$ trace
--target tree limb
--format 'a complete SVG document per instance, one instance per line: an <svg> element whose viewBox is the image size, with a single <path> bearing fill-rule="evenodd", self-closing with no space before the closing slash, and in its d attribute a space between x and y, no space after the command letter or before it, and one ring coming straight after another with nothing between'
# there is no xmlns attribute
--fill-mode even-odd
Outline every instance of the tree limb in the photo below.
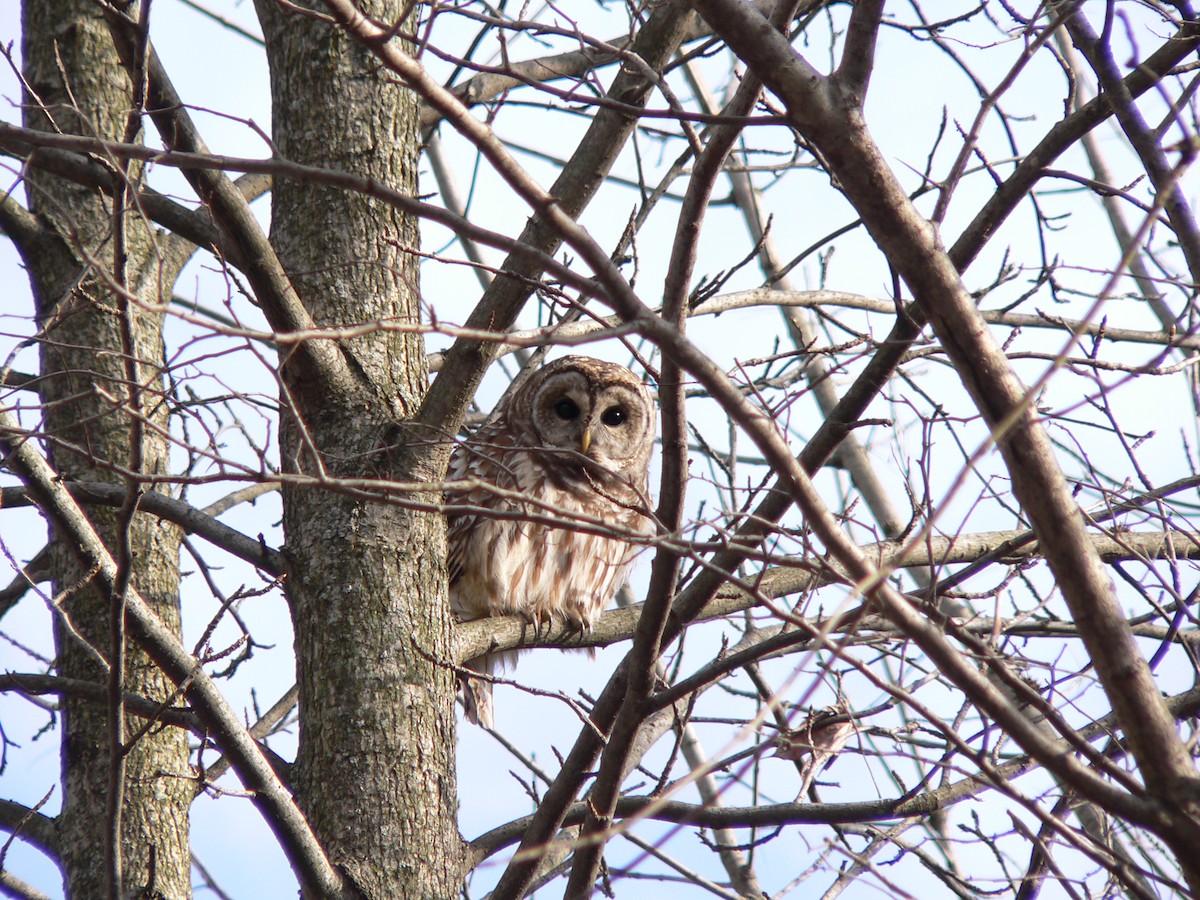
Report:
<svg viewBox="0 0 1200 900"><path fill-rule="evenodd" d="M55 819L35 810L9 800L0 800L0 828L30 844L52 859L58 860L58 836Z"/></svg>
<svg viewBox="0 0 1200 900"><path fill-rule="evenodd" d="M155 491L147 491L140 497L139 508L143 513L154 515L178 525L187 532L203 538L216 546L270 574L280 577L287 569L282 553L265 545L262 541L243 534L183 501ZM96 504L118 507L126 500L127 492L121 484L95 483L72 483L65 486L77 503ZM36 492L26 488L0 488L0 507L17 507L35 503Z"/></svg>
<svg viewBox="0 0 1200 900"><path fill-rule="evenodd" d="M884 822L911 816L924 816L994 788L995 784L974 774L946 784L933 790L886 799L845 803L786 803L749 807L712 807L652 797L623 797L617 802L616 813L618 817L643 818L711 828L750 828L786 825L821 824L847 824L859 822ZM471 841L471 853L486 857L518 841L531 823L533 816L526 816L493 829ZM1006 782L1039 768L1038 760L1028 755L1023 755L995 767L993 776ZM1173 715L1180 720L1193 716L1200 707L1200 687L1169 698L1168 703ZM1082 729L1081 734L1088 740L1104 736L1116 723L1116 717L1111 714ZM577 803L564 816L564 824L578 824L588 813L587 803ZM1067 741L1059 739L1056 743L1061 753L1068 749ZM763 744L755 749L759 753L769 745Z"/></svg>

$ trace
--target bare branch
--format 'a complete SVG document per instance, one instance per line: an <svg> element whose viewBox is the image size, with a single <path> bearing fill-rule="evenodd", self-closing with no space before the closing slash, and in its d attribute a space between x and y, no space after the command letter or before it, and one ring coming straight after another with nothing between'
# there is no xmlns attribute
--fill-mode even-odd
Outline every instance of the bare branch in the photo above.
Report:
<svg viewBox="0 0 1200 900"><path fill-rule="evenodd" d="M460 623L456 628L455 658L459 664L485 651L537 647L601 647L632 638L641 614L641 605L606 611L588 634L582 635L565 623L550 623L531 633L528 623L513 615ZM987 561L1018 565L1041 558L1042 553L1034 537L1029 532L995 532L931 538L918 544L889 541L857 548L884 572L913 567L938 567ZM694 622L715 620L792 594L806 594L826 584L843 582L850 576L834 561L822 560L819 567L806 558L796 558L788 565L771 566L755 579L752 589L732 579L696 614ZM1158 532L1089 536L1094 549L1106 563L1127 560L1200 559L1200 543L1186 535ZM980 634L1036 631L1044 628L1046 633L1078 635L1078 626L1067 622L999 622L987 617L973 617L961 627ZM862 619L852 624L855 629L892 630L885 620ZM835 616L817 623L820 630L836 630L835 625L850 624ZM1140 635L1163 637L1165 628L1137 629ZM949 582L940 582L937 590L945 590Z"/></svg>
<svg viewBox="0 0 1200 900"><path fill-rule="evenodd" d="M0 674L0 691L12 691L29 695L67 695L87 699L101 705L107 701L107 692L104 686L91 682L54 676L19 673ZM185 729L199 735L204 734L204 724L189 708L171 706L134 694L126 693L124 703L127 712L145 719Z"/></svg>
<svg viewBox="0 0 1200 900"><path fill-rule="evenodd" d="M58 837L54 818L14 802L0 799L0 828L38 848L42 852L53 859L58 856Z"/></svg>
<svg viewBox="0 0 1200 900"><path fill-rule="evenodd" d="M282 841L290 860L306 884L330 897L353 897L339 872L331 866L286 788L282 785L250 735L199 662L187 652L155 616L135 590L130 592L127 609L135 637L177 685L181 686L226 753L236 761L235 768L244 785L253 792L255 802ZM116 563L64 486L58 482L46 461L36 454L25 433L6 411L0 411L0 440L13 468L22 478L40 506L90 565L96 566L99 580L109 587L116 574Z"/></svg>
<svg viewBox="0 0 1200 900"><path fill-rule="evenodd" d="M616 816L639 817L712 828L746 828L778 825L835 824L892 820L909 816L924 816L937 809L942 809L987 790L988 784L977 777L967 777L926 792L894 798L852 803L789 803L740 808L696 805L654 797L624 797L617 803ZM517 840L534 818L530 816L508 823L481 836L472 842L474 852L489 854ZM1031 756L1021 756L995 768L990 777L1010 781L1035 769L1038 764ZM1182 719L1194 714L1200 706L1200 688L1170 698L1169 704L1174 715ZM572 807L564 817L565 824L577 824L587 815L587 804L581 803ZM1109 716L1084 730L1085 735L1100 737L1116 718ZM1059 740L1059 748L1066 750L1066 742ZM756 752L767 748L760 745Z"/></svg>
<svg viewBox="0 0 1200 900"><path fill-rule="evenodd" d="M1064 24L1076 45L1089 61L1121 127L1142 163L1156 191L1161 195L1160 202L1170 221L1194 282L1200 283L1200 227L1158 138L1134 103L1134 97L1125 81L1121 78L1110 46L1095 33L1083 15L1083 10L1077 7L1067 16ZM1193 17L1189 24L1196 26L1200 23Z"/></svg>
<svg viewBox="0 0 1200 900"><path fill-rule="evenodd" d="M218 169L185 169L193 188L206 205L228 241L236 248L235 256L243 261L245 273L265 313L273 326L282 331L304 330L313 327L313 320L301 301L241 191ZM146 61L151 115L167 148L206 155L207 149L153 48L148 46ZM334 388L343 396L350 396L361 386L354 369L336 344L314 341L301 346L301 357L319 373L318 380ZM130 65L135 50L130 42L129 23L118 13L109 9L107 13L116 46L126 66Z"/></svg>
<svg viewBox="0 0 1200 900"><path fill-rule="evenodd" d="M181 500L153 491L149 491L141 495L138 508L144 513L156 516L178 525L190 534L194 534L273 575L282 575L287 569L281 553L265 545L261 540L246 536ZM127 490L119 484L98 483L70 484L67 488L76 501L83 504L100 504L119 507L126 501ZM29 489L8 488L0 490L0 507L19 507L35 501L36 492ZM266 490L277 486L268 484ZM263 486L254 486L259 491Z"/></svg>
<svg viewBox="0 0 1200 900"><path fill-rule="evenodd" d="M761 43L746 41L744 33L726 26L733 18L748 19L744 11L722 0L707 0L698 4L704 15L785 102L794 121L820 148L878 244L911 287L989 425L999 434L999 445L1014 481L1014 491L1033 523L1063 594L1080 624L1087 645L1112 703L1121 715L1145 779L1160 802L1193 788L1195 770L1118 606L1109 579L1088 540L1083 523L1044 432L1028 404L1029 397L987 331L949 256L941 249L929 224L918 214L870 140L858 125L859 110L830 103L827 95L815 90L806 70L786 63L792 52L784 40L759 34ZM1180 817L1164 811L1173 824L1168 838L1186 858L1200 850L1200 832L1189 814ZM1189 880L1200 890L1200 870L1187 865ZM857 577L875 580L865 570Z"/></svg>

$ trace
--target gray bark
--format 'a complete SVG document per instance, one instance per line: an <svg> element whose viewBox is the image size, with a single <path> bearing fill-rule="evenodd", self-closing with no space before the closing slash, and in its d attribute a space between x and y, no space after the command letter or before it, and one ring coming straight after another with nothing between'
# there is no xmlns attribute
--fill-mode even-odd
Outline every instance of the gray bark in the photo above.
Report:
<svg viewBox="0 0 1200 900"><path fill-rule="evenodd" d="M451 658L451 618L445 595L445 537L442 516L290 483L284 487L284 522L300 696L300 743L293 781L297 798L332 860L369 897L453 896L462 881L462 845L456 829L454 681L450 670L430 660ZM268 0L258 0L271 71L274 141L281 157L372 177L415 196L418 106L415 96L382 74L368 52L333 25L288 12ZM281 442L285 470L310 474L437 480L447 447L441 435L415 431L404 423L424 394L427 372L420 337L379 331L338 345L358 383L345 389L323 383L318 371L284 355ZM363 195L280 180L273 193L272 242L300 298L318 324L389 320L416 321L419 312L416 220ZM389 23L403 13L404 3L376 3L368 11Z"/></svg>
<svg viewBox="0 0 1200 900"><path fill-rule="evenodd" d="M142 405L152 428L137 430L121 406L127 395L119 303L87 258L106 269L113 264L113 215L95 192L34 171L30 171L30 207L55 237L21 247L31 278L41 328L41 398L44 405L47 452L64 479L126 483L111 467L127 467L136 456L132 443L141 437L142 472L153 475L167 471L167 444L157 429L167 424L162 379L154 373L162 358L161 315L130 303L133 344L142 377ZM35 108L36 98L25 96L27 126L121 139L132 94L96 5L85 0L39 0L23 4L25 76L49 114ZM167 727L141 735L125 758L120 855L123 893L180 899L191 896L188 809L193 794L185 732ZM109 707L87 699L63 697L61 744L63 808L56 821L67 896L89 899L109 895L112 859L104 845L113 817L106 807L110 784ZM60 606L75 633L56 621L57 672L64 677L106 684L107 676L95 653L110 659L110 592L88 583L69 541L60 541L51 552L54 593L72 592ZM137 514L128 533L133 585L174 633L180 631L178 529ZM156 255L149 230L130 210L124 228L127 244L126 283L131 293L149 305L166 301L178 267L176 261ZM126 659L125 690L160 700L171 696L173 685L145 654L130 645ZM91 520L110 547L120 546L121 512L95 508ZM129 716L125 739L137 734L141 721Z"/></svg>

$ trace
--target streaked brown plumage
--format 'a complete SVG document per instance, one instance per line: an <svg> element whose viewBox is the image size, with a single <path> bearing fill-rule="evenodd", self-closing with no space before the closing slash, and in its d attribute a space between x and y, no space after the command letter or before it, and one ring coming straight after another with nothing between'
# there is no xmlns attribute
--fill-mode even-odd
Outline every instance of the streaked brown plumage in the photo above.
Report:
<svg viewBox="0 0 1200 900"><path fill-rule="evenodd" d="M645 507L648 467L655 431L654 405L647 388L626 368L590 357L570 356L544 366L513 394L490 422L453 451L447 478L450 601L460 621L515 613L537 623L561 618L582 630L588 630L624 580L637 547L619 534L654 532ZM468 720L492 727L491 683L468 678L464 686L464 703ZM467 662L467 667L489 675L516 657L514 652L488 654ZM473 480L484 484L455 488L454 483ZM598 529L611 529L615 534L592 533Z"/></svg>

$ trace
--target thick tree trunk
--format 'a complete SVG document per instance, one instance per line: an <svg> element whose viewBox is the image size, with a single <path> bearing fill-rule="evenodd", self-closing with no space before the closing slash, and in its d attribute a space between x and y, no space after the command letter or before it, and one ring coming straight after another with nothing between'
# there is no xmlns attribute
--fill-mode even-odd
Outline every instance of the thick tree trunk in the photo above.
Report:
<svg viewBox="0 0 1200 900"><path fill-rule="evenodd" d="M455 826L453 676L429 658L450 659L450 616L445 594L443 517L329 491L284 484L284 522L300 693L300 747L293 781L298 799L330 856L369 897L452 897L461 886L461 842ZM271 70L274 146L285 159L366 174L405 192L416 194L418 100L384 74L365 50L328 23L285 11L271 0L258 0ZM440 476L429 435L409 433L402 424L423 396L427 374L420 337L380 331L340 344L360 385L353 395L336 396L284 355L282 449L284 470L297 473L427 480ZM361 195L278 180L273 192L272 241L303 302L320 324L418 320L417 222ZM374 3L369 11L389 22L402 14L408 3Z"/></svg>
<svg viewBox="0 0 1200 900"><path fill-rule="evenodd" d="M136 433L124 408L127 379L117 299L85 261L85 254L107 268L113 259L112 211L93 191L29 172L29 205L59 237L23 248L42 329L40 390L44 408L48 451L57 470L68 480L124 482L112 467L129 467ZM97 6L88 0L27 0L23 7L25 77L37 97L26 96L25 122L32 127L121 139L132 96ZM188 809L193 795L185 732L166 727L145 733L126 756L121 841L124 894L182 899L191 895ZM109 710L90 701L62 698L63 805L58 821L64 878L70 898L97 898L110 893L104 838L111 821L105 808L109 786ZM58 544L53 553L55 596L72 593L59 605L65 616L56 622L57 670L64 677L106 683L107 675L96 655L110 658L110 596L89 585L69 546ZM134 584L168 626L180 630L178 530L136 515L129 536ZM131 314L146 416L153 426L142 430L142 470L147 474L166 473L168 447L161 435L168 419L158 367L162 359L161 315L132 304ZM128 288L149 305L168 297L177 265L158 257L145 225L131 212L126 218ZM130 645L126 662L126 691L161 700L171 697L173 686L145 655ZM119 512L93 508L91 518L112 549L118 547ZM128 718L126 740L145 723Z"/></svg>

